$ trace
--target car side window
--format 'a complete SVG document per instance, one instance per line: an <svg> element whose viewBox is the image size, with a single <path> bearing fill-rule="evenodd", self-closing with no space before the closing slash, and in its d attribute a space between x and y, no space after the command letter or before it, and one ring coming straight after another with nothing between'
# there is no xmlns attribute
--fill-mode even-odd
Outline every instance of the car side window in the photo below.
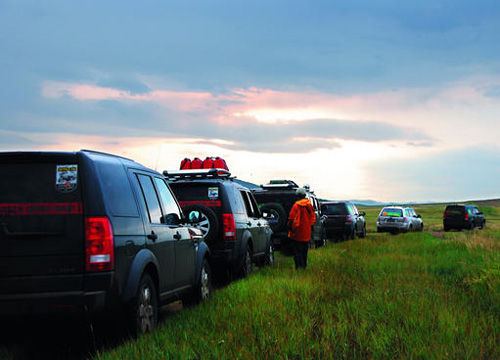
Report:
<svg viewBox="0 0 500 360"><path fill-rule="evenodd" d="M154 177L154 180L158 190L163 208L166 215L165 219L167 225L172 225L176 223L173 220L169 215L177 215L177 219L181 218L180 210L174 197L170 190L167 186L164 180L160 178Z"/></svg>
<svg viewBox="0 0 500 360"><path fill-rule="evenodd" d="M250 217L253 217L253 210L251 204L247 195L245 191L241 191L240 189L240 194L243 199L245 206L247 215Z"/></svg>
<svg viewBox="0 0 500 360"><path fill-rule="evenodd" d="M140 185L148 213L149 219L151 223L161 223L162 214L159 200L151 178L151 177L146 175L140 174L136 174L138 180Z"/></svg>
<svg viewBox="0 0 500 360"><path fill-rule="evenodd" d="M260 218L261 216L260 210L256 201L252 194L249 192L247 192L247 195L252 206L253 210L253 216L256 218Z"/></svg>

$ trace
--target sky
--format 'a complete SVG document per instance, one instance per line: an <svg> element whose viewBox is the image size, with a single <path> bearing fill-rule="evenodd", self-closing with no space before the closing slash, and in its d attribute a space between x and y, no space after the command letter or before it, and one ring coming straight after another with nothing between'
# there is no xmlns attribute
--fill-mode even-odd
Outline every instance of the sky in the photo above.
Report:
<svg viewBox="0 0 500 360"><path fill-rule="evenodd" d="M437 201L500 198L500 18L500 4L496 1L363 1L228 0L194 1L45 1L0 0L0 151L72 151L90 149L126 156L157 170L176 169L184 157L224 156L234 176L260 185L271 179L292 179L301 184L309 184L322 199L369 199L386 202Z"/></svg>

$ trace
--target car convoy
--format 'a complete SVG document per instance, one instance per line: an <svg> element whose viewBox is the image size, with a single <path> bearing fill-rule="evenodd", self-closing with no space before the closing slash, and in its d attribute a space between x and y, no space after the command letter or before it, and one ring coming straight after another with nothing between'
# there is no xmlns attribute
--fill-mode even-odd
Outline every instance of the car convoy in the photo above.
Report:
<svg viewBox="0 0 500 360"><path fill-rule="evenodd" d="M290 209L296 200L295 191L300 187L292 180L272 180L267 184L249 189L244 182L232 176L222 158L184 159L179 170L159 173L124 157L88 150L75 152L0 152L0 187L10 190L0 193L0 316L84 312L95 317L104 312L120 314L128 320L130 331L138 334L151 331L157 325L159 306L179 298L186 305L207 299L212 293L213 267L221 267L240 277L246 277L252 272L254 263L263 266L274 264L274 248L286 245L288 238L286 223ZM366 237L365 214L349 201L321 201L308 186L304 187L318 219L311 229L311 243L319 247L325 245L327 239L334 241ZM421 217L411 207L389 206L382 209L377 219L377 232L392 232L423 231L424 225ZM477 207L470 205L448 205L443 215L443 230L484 228L487 220Z"/></svg>

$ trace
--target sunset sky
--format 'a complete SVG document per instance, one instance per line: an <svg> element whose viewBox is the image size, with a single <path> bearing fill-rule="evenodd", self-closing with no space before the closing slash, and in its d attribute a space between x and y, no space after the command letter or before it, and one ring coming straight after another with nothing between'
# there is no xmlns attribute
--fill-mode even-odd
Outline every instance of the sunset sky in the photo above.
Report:
<svg viewBox="0 0 500 360"><path fill-rule="evenodd" d="M360 1L257 1L36 1L0 0L0 150L64 150L93 149L126 156L157 170L177 168L183 157L225 156L232 173L241 179L260 184L272 179L293 178L298 184L310 184L319 196L330 199L372 199L380 201L449 201L500 197L500 3L496 1Z"/></svg>

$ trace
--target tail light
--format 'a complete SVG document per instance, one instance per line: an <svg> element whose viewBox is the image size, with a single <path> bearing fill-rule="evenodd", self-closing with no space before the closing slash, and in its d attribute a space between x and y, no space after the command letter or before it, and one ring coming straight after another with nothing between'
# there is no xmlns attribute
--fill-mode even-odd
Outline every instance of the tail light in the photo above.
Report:
<svg viewBox="0 0 500 360"><path fill-rule="evenodd" d="M465 215L465 220L469 220L469 215L467 212Z"/></svg>
<svg viewBox="0 0 500 360"><path fill-rule="evenodd" d="M443 213L443 220L447 219L446 218L446 213L447 212Z"/></svg>
<svg viewBox="0 0 500 360"><path fill-rule="evenodd" d="M407 222L407 217L404 217L403 220L403 222Z"/></svg>
<svg viewBox="0 0 500 360"><path fill-rule="evenodd" d="M236 228L233 214L224 214L222 215L223 225L223 239L227 241L236 240Z"/></svg>
<svg viewBox="0 0 500 360"><path fill-rule="evenodd" d="M114 268L114 247L113 234L111 224L107 217L87 217L85 220L85 245L86 257L85 268L86 272L92 272L109 271Z"/></svg>
<svg viewBox="0 0 500 360"><path fill-rule="evenodd" d="M353 221L353 216L351 215L347 215L346 218L345 223L352 223Z"/></svg>

